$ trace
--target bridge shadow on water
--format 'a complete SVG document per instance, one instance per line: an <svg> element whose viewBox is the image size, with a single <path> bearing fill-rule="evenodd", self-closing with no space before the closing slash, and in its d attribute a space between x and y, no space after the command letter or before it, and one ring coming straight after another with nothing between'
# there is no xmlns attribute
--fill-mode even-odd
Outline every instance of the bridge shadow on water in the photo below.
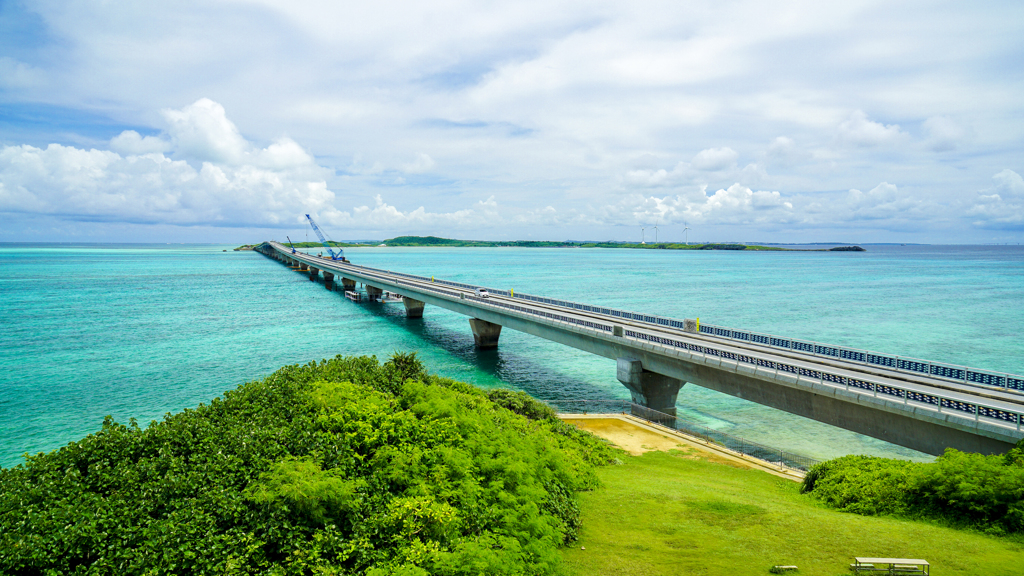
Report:
<svg viewBox="0 0 1024 576"><path fill-rule="evenodd" d="M429 319L430 307L423 319L407 319L403 304L364 303L359 306L371 315L406 331L422 342L422 347L434 347L444 350L461 362L493 377L499 381L495 387L509 387L522 390L543 401L556 405L567 400L582 400L598 402L621 399L628 396L615 397L606 389L586 380L553 370L526 356L503 349L500 343L497 349L482 350L476 349L467 316L464 330L453 330ZM615 365L609 361L609 373L614 375Z"/></svg>

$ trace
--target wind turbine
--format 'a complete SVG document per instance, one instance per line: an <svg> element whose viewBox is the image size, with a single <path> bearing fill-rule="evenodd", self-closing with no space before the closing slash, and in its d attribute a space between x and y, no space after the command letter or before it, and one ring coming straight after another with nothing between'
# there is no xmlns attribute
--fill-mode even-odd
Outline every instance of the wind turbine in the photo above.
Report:
<svg viewBox="0 0 1024 576"><path fill-rule="evenodd" d="M690 229L684 221L684 228L685 240L687 246L688 244L688 236L687 231L690 230Z"/></svg>
<svg viewBox="0 0 1024 576"><path fill-rule="evenodd" d="M657 245L658 241L658 224L656 220L656 224L654 228L656 235L656 240L655 242Z"/></svg>
<svg viewBox="0 0 1024 576"><path fill-rule="evenodd" d="M641 244L645 244L645 228L643 227L641 228L642 234L642 240Z"/></svg>

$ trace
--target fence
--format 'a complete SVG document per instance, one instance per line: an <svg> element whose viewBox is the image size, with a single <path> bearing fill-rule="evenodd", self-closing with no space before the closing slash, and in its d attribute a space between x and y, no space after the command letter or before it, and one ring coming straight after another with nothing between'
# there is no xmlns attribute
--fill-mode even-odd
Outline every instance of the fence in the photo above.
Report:
<svg viewBox="0 0 1024 576"><path fill-rule="evenodd" d="M819 460L768 446L710 428L693 421L663 413L626 400L597 401L593 400L568 400L549 403L558 410L567 413L610 413L615 412L628 413L658 425L667 427L749 456L777 465L799 470L806 471Z"/></svg>

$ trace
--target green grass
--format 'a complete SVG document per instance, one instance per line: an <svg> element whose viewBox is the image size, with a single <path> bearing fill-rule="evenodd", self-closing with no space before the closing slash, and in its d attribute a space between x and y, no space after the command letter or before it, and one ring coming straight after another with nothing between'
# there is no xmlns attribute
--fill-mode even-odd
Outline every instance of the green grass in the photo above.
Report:
<svg viewBox="0 0 1024 576"><path fill-rule="evenodd" d="M634 574L640 575L677 574L711 576L768 574L769 567L777 564L798 565L800 575L846 575L853 556L923 558L931 563L934 576L971 575L1020 575L1024 569L1024 537L998 537L916 521L853 515L830 510L809 496L799 494L799 484L759 471L740 469L691 457L682 452L651 452L639 457L623 457L624 465L603 467L597 471L604 487L581 495L582 527L579 543L562 551L568 573L584 575Z"/></svg>

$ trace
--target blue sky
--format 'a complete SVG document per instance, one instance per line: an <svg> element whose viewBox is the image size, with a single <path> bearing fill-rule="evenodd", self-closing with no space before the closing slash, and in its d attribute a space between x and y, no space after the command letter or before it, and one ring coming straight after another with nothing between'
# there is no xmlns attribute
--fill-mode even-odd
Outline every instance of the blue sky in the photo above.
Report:
<svg viewBox="0 0 1024 576"><path fill-rule="evenodd" d="M411 233L480 239L640 239L641 227L659 226L659 240L681 241L685 222L696 241L977 243L1024 242L1024 5L1018 2L615 2L545 0L497 4L459 1L352 3L300 1L108 2L0 1L0 241L238 242L301 235L308 211L336 238L382 238Z"/></svg>

